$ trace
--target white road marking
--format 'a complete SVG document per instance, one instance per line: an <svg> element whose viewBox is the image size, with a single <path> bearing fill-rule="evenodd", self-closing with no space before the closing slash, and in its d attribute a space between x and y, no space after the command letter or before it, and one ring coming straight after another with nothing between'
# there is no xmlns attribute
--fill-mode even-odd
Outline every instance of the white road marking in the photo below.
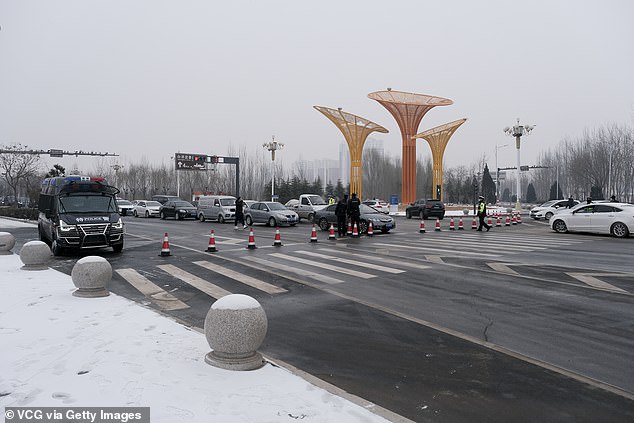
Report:
<svg viewBox="0 0 634 423"><path fill-rule="evenodd" d="M116 272L144 295L151 299L156 305L165 310L176 310L189 308L189 306L153 283L133 269L118 269Z"/></svg>
<svg viewBox="0 0 634 423"><path fill-rule="evenodd" d="M421 264L413 263L407 261L387 258L384 256L390 253L390 249L376 249L375 252L381 255L380 260L381 263L392 264L392 265L409 267L421 270L430 268L430 266ZM363 258L367 258L367 255L355 253L346 252L338 251L337 254L344 254L355 257ZM330 249L320 248L319 250L327 251L331 251Z"/></svg>
<svg viewBox="0 0 634 423"><path fill-rule="evenodd" d="M457 251L454 249L440 249L432 246L428 247L420 246L414 246L397 244L377 243L373 243L373 246L380 246L387 247L390 249L405 249L425 251L426 250L430 250L434 252L440 252L449 253L453 256L458 255L470 255L486 257L496 257L500 254L495 254L481 253L465 251Z"/></svg>
<svg viewBox="0 0 634 423"><path fill-rule="evenodd" d="M439 264L445 264L441 256L437 255L425 255L425 259L431 262Z"/></svg>
<svg viewBox="0 0 634 423"><path fill-rule="evenodd" d="M492 262L494 263L486 263L489 267L495 271L502 273L513 275L519 275L519 273L512 269L507 264L503 263L498 263Z"/></svg>
<svg viewBox="0 0 634 423"><path fill-rule="evenodd" d="M368 279L376 277L376 275L374 275L350 269L345 269L340 267L334 266L324 263L313 261L278 253L272 253L271 256L308 265L320 267L320 268L350 275L365 279Z"/></svg>
<svg viewBox="0 0 634 423"><path fill-rule="evenodd" d="M629 293L622 289L601 280L594 276L625 277L632 276L627 274L613 273L575 273L571 272L566 274L584 283L593 287L612 291L624 293Z"/></svg>
<svg viewBox="0 0 634 423"><path fill-rule="evenodd" d="M304 277L308 277L329 284L337 284L345 282L342 280L312 272L305 269L301 269L294 267L288 266L280 263L276 263L263 259L255 257L251 257L249 260L253 262L280 270L296 274Z"/></svg>
<svg viewBox="0 0 634 423"><path fill-rule="evenodd" d="M359 260L351 260L339 257L335 257L324 254L321 254L309 251L301 250L296 250L295 253L297 253L311 256L324 259L353 265L361 267L365 267L371 269L395 274L404 273L404 270L391 268L371 263L358 261Z"/></svg>
<svg viewBox="0 0 634 423"><path fill-rule="evenodd" d="M240 273L228 268L206 261L196 261L195 264L217 273L265 292L269 294L275 294L287 292L287 290L268 283Z"/></svg>
<svg viewBox="0 0 634 423"><path fill-rule="evenodd" d="M232 293L199 277L183 270L175 266L167 264L168 265L158 265L157 267L175 277L214 298L217 299Z"/></svg>

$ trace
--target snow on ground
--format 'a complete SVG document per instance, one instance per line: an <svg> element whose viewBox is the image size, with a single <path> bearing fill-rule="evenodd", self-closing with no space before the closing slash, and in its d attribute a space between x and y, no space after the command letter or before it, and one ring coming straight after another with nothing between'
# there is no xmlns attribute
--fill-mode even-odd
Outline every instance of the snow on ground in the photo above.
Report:
<svg viewBox="0 0 634 423"><path fill-rule="evenodd" d="M204 356L210 349L203 335L122 297L113 294L103 298L79 298L71 295L75 288L69 276L51 269L40 271L24 271L18 254L0 256L0 407L108 407L151 407L151 422L294 422L299 420L309 422L387 422L384 418L370 412L371 404L363 403L366 408L309 383L285 369L268 364L259 370L240 372L219 369L204 363Z"/></svg>

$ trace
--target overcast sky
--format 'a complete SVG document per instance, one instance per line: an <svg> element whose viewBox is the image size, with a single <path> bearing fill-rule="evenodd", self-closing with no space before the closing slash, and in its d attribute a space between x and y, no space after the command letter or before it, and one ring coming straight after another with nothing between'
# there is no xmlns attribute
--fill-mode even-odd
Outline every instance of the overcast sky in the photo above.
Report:
<svg viewBox="0 0 634 423"><path fill-rule="evenodd" d="M366 94L389 87L395 90L452 98L454 105L433 108L422 121L418 132L461 118L469 119L453 136L445 154L445 166L472 165L480 154L486 154L493 168L496 144L510 144L499 151L500 167L515 165L514 141L501 131L520 117L522 123L538 125L522 144L522 164L535 164L538 154L566 137L577 137L585 130L612 123L634 126L634 2L630 0L572 1L328 1L94 0L58 1L0 0L0 145L20 142L33 148L106 151L120 154L119 162L139 161L142 156L153 162L167 161L176 152L226 155L229 145L256 151L274 135L287 146L277 157L286 164L301 158L337 158L338 144L344 140L338 129L311 106L339 107L386 127L391 133L372 136L383 141L387 152L401 157L400 132L391 114ZM427 142L419 140L417 152L425 157L431 156Z"/></svg>

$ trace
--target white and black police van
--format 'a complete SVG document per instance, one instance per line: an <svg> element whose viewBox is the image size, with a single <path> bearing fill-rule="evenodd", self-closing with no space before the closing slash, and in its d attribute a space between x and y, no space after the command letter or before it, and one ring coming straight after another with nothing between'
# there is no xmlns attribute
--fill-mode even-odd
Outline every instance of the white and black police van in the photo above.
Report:
<svg viewBox="0 0 634 423"><path fill-rule="evenodd" d="M46 178L42 183L39 201L38 230L40 240L49 244L54 255L60 255L66 250L79 250L111 247L115 252L119 252L123 249L124 241L124 226L118 211L116 196L119 192L118 188L106 184L105 178L74 175L69 176Z"/></svg>

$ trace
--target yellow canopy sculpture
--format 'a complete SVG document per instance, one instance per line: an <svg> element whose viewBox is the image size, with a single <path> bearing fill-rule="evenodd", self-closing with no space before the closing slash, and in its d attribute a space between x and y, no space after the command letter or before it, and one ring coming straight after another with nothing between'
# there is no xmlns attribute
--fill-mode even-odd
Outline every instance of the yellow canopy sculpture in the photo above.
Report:
<svg viewBox="0 0 634 423"><path fill-rule="evenodd" d="M441 199L442 175L442 164L444 152L449 140L454 133L467 119L464 118L435 127L420 133L412 137L412 139L423 138L428 142L432 151L433 168L432 198Z"/></svg>
<svg viewBox="0 0 634 423"><path fill-rule="evenodd" d="M375 123L363 118L344 111L340 108L334 109L322 106L312 106L324 115L336 125L343 134L349 148L350 156L350 193L357 193L358 197L362 200L362 154L363 146L369 134L373 132L389 133L387 129Z"/></svg>
<svg viewBox="0 0 634 423"><path fill-rule="evenodd" d="M391 113L397 122L401 132L402 138L402 203L407 204L416 200L416 140L412 138L416 133L421 120L428 111L437 106L445 106L453 104L452 100L441 97L390 90L389 87L387 91L379 91L368 94L369 98L377 101Z"/></svg>

